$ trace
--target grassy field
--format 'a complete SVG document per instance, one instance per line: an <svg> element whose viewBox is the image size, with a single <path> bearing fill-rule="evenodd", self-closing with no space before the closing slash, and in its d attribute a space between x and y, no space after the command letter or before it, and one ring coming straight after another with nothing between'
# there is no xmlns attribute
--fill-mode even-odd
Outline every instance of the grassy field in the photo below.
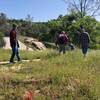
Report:
<svg viewBox="0 0 100 100"><path fill-rule="evenodd" d="M70 51L67 52L66 55L58 55L57 51L51 50L46 50L48 51L38 52L31 52L21 51L20 54L22 59L29 59L30 61L31 62L23 62L12 64L6 64L0 65L0 100L30 100L28 99L24 99L29 96L33 98L32 100L100 100L100 50L90 50L87 57L85 59L82 54L80 50ZM0 61L6 61L9 59L11 51L1 49L0 52ZM34 59L41 59L38 61L32 61ZM32 95L29 94L33 93L32 94Z"/></svg>

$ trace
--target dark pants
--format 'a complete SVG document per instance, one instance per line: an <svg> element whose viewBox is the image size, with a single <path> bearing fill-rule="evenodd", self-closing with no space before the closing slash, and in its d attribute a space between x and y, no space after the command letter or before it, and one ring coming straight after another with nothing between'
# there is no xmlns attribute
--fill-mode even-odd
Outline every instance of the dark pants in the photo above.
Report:
<svg viewBox="0 0 100 100"><path fill-rule="evenodd" d="M83 54L87 54L88 49L88 45L84 45L83 44L82 49Z"/></svg>
<svg viewBox="0 0 100 100"><path fill-rule="evenodd" d="M66 44L60 44L59 47L59 53L63 52L64 55L66 52Z"/></svg>
<svg viewBox="0 0 100 100"><path fill-rule="evenodd" d="M14 60L15 54L16 56L18 61L20 61L19 52L18 51L18 47L17 49L14 45L14 47L12 47L12 54L10 60L10 62L13 62Z"/></svg>

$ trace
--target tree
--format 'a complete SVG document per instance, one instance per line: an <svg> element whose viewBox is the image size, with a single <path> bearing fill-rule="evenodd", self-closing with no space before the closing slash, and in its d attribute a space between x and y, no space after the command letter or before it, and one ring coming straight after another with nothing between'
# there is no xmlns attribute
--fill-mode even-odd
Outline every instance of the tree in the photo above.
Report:
<svg viewBox="0 0 100 100"><path fill-rule="evenodd" d="M9 28L8 18L7 18L6 14L1 12L0 15L0 32L4 32L2 33L5 34L8 32Z"/></svg>
<svg viewBox="0 0 100 100"><path fill-rule="evenodd" d="M4 46L5 44L5 42L3 38L3 34L4 33L0 32L0 48Z"/></svg>
<svg viewBox="0 0 100 100"><path fill-rule="evenodd" d="M2 13L0 13L0 25L6 24L7 22L7 18L6 14Z"/></svg>
<svg viewBox="0 0 100 100"><path fill-rule="evenodd" d="M32 26L33 17L30 17L32 16L28 14L26 18L26 20L29 28L30 27Z"/></svg>
<svg viewBox="0 0 100 100"><path fill-rule="evenodd" d="M95 17L96 16L100 15L100 0L63 0L68 6L68 10L72 10L72 8L75 12L79 13L79 17L82 18L87 15Z"/></svg>

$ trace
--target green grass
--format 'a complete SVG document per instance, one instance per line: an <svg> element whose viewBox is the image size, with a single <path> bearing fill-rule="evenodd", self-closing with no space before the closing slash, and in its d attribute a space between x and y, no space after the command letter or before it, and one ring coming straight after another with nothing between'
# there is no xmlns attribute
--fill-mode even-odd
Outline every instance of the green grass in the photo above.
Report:
<svg viewBox="0 0 100 100"><path fill-rule="evenodd" d="M56 57L57 53L54 52L57 52L52 50L48 50L43 52L41 51L19 51L19 56L20 54L21 59L26 60L41 59L39 58L44 59L51 57L53 56L51 55L55 55ZM11 50L8 50L0 49L0 61L8 61L10 58L11 54ZM16 58L15 57L15 59L16 59Z"/></svg>
<svg viewBox="0 0 100 100"><path fill-rule="evenodd" d="M22 51L20 52L22 60L23 59L30 59L30 61L31 62L25 62L13 64L4 65L0 65L0 68L8 68L8 70L1 70L0 73L0 88L0 97L1 98L0 100L23 100L23 96L25 93L25 91L31 90L33 93L33 100L99 100L100 98L100 51L98 50L90 50L88 55L85 59L82 54L80 50L70 51L65 54L67 55L63 55L63 54L59 56L57 52L52 50L46 50L48 51L38 52L28 52ZM4 50L0 50L0 55L1 53L0 60L4 61L8 59L10 55L8 50L4 52L3 54ZM17 70L15 69L11 69L13 65L14 66L18 67L19 65L22 69ZM35 58L39 58L42 60L38 61L31 61L33 59L37 59ZM38 91L39 89L39 93L35 93L37 89Z"/></svg>

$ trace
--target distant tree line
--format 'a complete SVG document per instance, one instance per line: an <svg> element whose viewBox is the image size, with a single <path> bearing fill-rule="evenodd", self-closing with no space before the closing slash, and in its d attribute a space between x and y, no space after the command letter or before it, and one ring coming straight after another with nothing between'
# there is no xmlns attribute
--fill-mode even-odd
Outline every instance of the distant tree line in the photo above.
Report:
<svg viewBox="0 0 100 100"><path fill-rule="evenodd" d="M71 9L73 10L70 10L69 14L65 15L66 16L60 15L59 15L57 19L50 20L47 22L35 22L33 21L33 17L32 17L29 15L27 16L25 20L21 19L20 20L12 19L8 19L6 15L7 14L1 13L0 14L0 40L1 42L2 40L3 42L2 37L5 36L9 35L9 30L10 30L13 23L16 23L18 26L18 30L20 34L20 35L32 37L39 39L40 41L47 42L53 42L54 44L56 36L58 33L58 32L63 30L66 31L70 38L72 43L75 43L73 44L78 45L78 37L80 30L80 25L83 25L86 30L90 35L91 39L91 43L90 47L93 48L100 48L100 22L96 21L96 19L90 16L87 16L87 15L82 18L79 16L80 12L75 12L75 10ZM2 44L5 44L2 42L2 43L0 42L1 44L0 44L2 47L1 43Z"/></svg>

